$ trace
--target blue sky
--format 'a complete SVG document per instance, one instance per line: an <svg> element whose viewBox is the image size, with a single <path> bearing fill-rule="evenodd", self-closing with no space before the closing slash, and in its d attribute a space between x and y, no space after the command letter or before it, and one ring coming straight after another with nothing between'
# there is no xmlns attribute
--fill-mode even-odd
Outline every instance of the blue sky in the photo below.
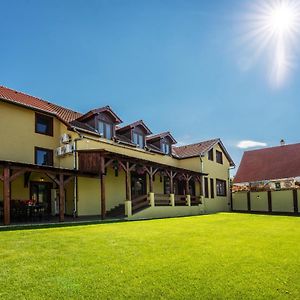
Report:
<svg viewBox="0 0 300 300"><path fill-rule="evenodd" d="M247 1L234 0L202 1L177 0L146 1L108 0L86 1L28 1L1 0L0 84L31 94L82 112L109 104L126 123L142 118L154 133L169 130L180 143L191 143L217 137L222 139L237 165L244 150L237 147L238 142L245 140L264 142L271 146L278 145L282 137L289 143L298 142L299 98L299 69L296 61L291 75L286 83L279 88L274 88L268 79L268 66L263 56L248 67L253 50L247 43L241 43L245 21L242 17L249 7Z"/></svg>

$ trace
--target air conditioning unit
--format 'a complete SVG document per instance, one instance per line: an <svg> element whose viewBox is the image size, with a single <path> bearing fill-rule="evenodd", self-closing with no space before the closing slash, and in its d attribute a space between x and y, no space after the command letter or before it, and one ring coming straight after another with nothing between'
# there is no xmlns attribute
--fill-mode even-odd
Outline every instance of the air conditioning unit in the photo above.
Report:
<svg viewBox="0 0 300 300"><path fill-rule="evenodd" d="M68 144L63 146L64 148L64 152L65 154L69 154L73 152L73 145L72 144Z"/></svg>
<svg viewBox="0 0 300 300"><path fill-rule="evenodd" d="M64 144L68 144L71 140L71 136L68 134L66 133L62 135L60 141L61 139L61 143Z"/></svg>
<svg viewBox="0 0 300 300"><path fill-rule="evenodd" d="M57 147L59 148L55 149L55 154L56 156L60 156L64 155L63 151L63 147Z"/></svg>
<svg viewBox="0 0 300 300"><path fill-rule="evenodd" d="M73 151L74 149L72 144L67 144L62 146L61 146L56 149L55 152L56 156L64 156L64 155L73 153Z"/></svg>

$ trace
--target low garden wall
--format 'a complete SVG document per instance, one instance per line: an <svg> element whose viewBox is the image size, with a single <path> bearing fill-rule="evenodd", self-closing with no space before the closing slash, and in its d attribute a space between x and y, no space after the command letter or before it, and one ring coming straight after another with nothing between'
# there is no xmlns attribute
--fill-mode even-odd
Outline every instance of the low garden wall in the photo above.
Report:
<svg viewBox="0 0 300 300"><path fill-rule="evenodd" d="M243 191L232 193L232 210L235 211L263 212L272 213L300 213L300 190L291 189L289 190L272 191L252 192L247 192Z"/></svg>

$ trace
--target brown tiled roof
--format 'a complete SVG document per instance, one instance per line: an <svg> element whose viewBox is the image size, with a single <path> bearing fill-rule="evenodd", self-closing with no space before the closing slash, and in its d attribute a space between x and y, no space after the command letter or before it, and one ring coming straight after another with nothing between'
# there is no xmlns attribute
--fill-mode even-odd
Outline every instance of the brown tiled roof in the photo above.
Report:
<svg viewBox="0 0 300 300"><path fill-rule="evenodd" d="M178 147L172 146L172 151L174 156L181 159L186 158L197 157L195 156L203 155L211 149L214 145L219 144L228 160L229 160L231 166L235 165L232 159L220 139L218 138L219 139L215 139L204 141L197 143Z"/></svg>
<svg viewBox="0 0 300 300"><path fill-rule="evenodd" d="M183 146L177 147L173 147L173 152L180 158L186 158L196 156L198 156L208 151L218 142L219 142L219 139L214 139L212 140L204 141L197 143Z"/></svg>
<svg viewBox="0 0 300 300"><path fill-rule="evenodd" d="M151 130L147 127L143 121L144 120L141 120L134 122L123 127L117 128L117 131L120 133L128 130L133 128L137 126L142 126L144 128L147 133L148 134L152 134Z"/></svg>
<svg viewBox="0 0 300 300"><path fill-rule="evenodd" d="M78 121L82 121L98 113L104 112L108 112L115 120L115 123L122 123L122 121L114 112L110 107L111 106L105 106L100 108L91 110L85 114L80 116L78 119Z"/></svg>
<svg viewBox="0 0 300 300"><path fill-rule="evenodd" d="M267 148L249 151L244 152L241 162L236 175L234 179L234 183L241 183L261 181L275 179L279 179L295 177L300 176L300 143L294 144Z"/></svg>
<svg viewBox="0 0 300 300"><path fill-rule="evenodd" d="M0 99L17 104L30 108L39 110L48 113L53 114L60 118L63 121L68 123L73 120L81 116L81 114L77 112L71 110L57 105L46 101L36 97L28 95L27 94L10 89L0 85Z"/></svg>
<svg viewBox="0 0 300 300"><path fill-rule="evenodd" d="M146 137L146 140L149 141L153 141L163 138L167 136L173 141L171 142L175 144L176 143L177 143L175 139L171 134L170 132L164 132L162 133L161 133L153 135Z"/></svg>

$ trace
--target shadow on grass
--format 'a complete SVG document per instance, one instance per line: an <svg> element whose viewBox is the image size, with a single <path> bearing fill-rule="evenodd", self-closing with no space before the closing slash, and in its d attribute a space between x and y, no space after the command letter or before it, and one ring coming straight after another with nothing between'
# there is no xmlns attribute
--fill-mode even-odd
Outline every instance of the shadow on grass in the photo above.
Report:
<svg viewBox="0 0 300 300"><path fill-rule="evenodd" d="M95 225L106 224L126 222L128 221L126 219L109 219L105 220L93 220L87 221L89 220L82 221L78 220L78 221L65 222L53 223L37 223L23 224L1 225L0 227L0 232L3 231L27 230L37 229L54 228L70 227L79 226Z"/></svg>

